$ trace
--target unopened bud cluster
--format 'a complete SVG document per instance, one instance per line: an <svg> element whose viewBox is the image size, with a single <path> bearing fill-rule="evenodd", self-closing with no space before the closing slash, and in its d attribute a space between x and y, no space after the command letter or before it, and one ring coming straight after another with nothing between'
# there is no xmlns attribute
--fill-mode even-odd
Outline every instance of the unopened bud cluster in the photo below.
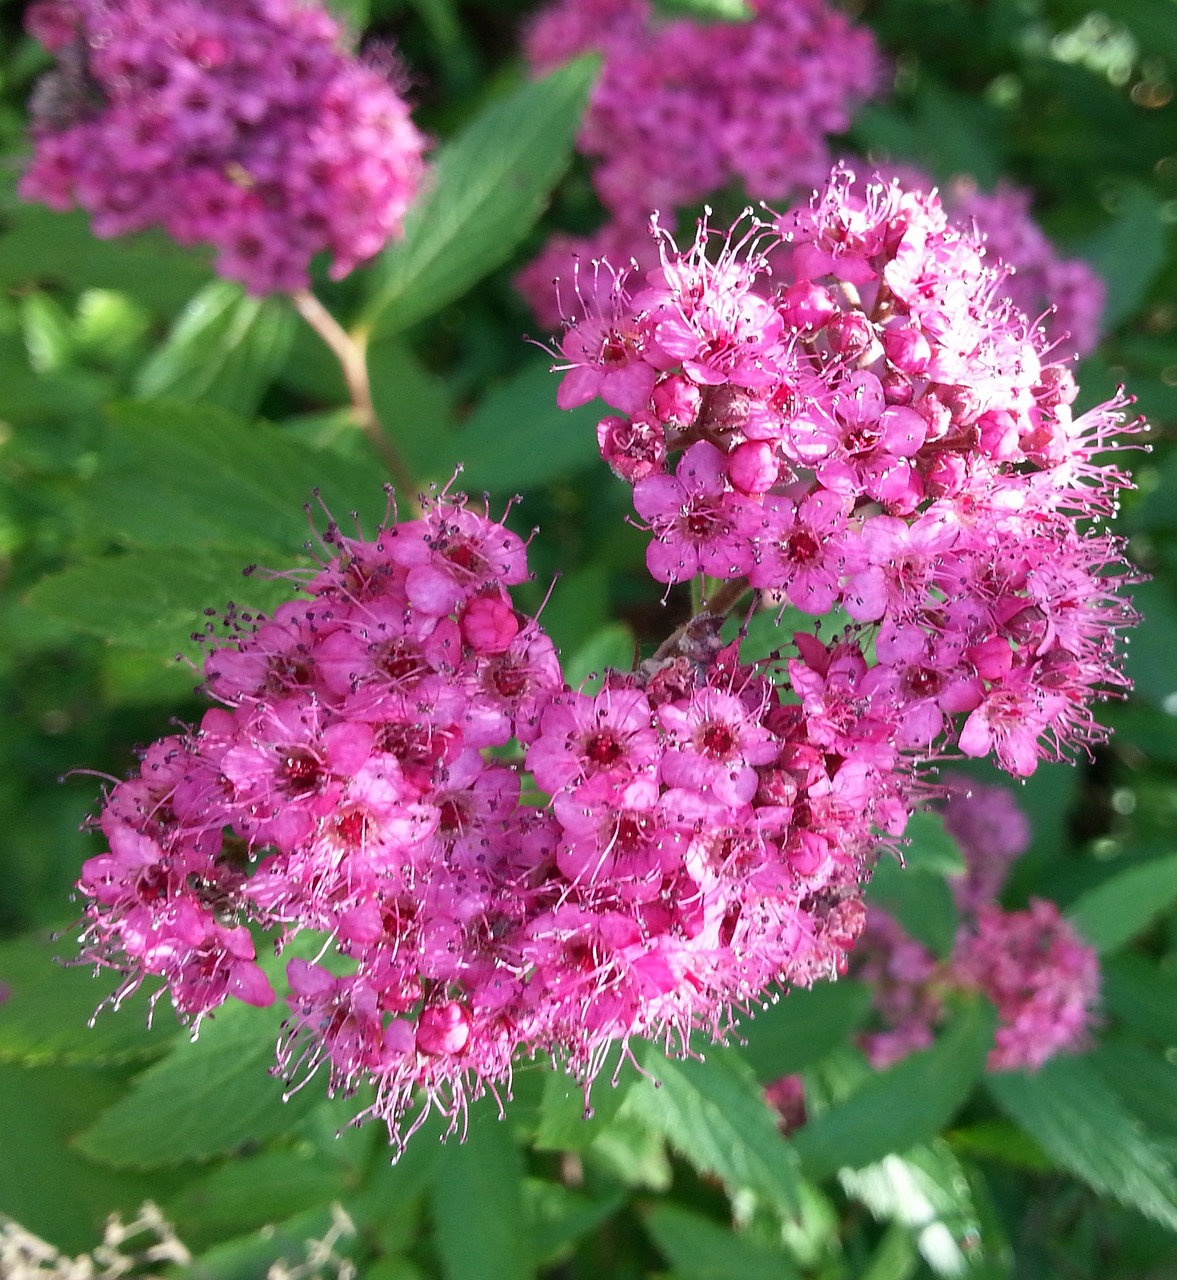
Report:
<svg viewBox="0 0 1177 1280"><path fill-rule="evenodd" d="M28 29L58 58L58 67L42 81L32 102L34 155L21 183L22 196L63 210L79 205L92 214L95 234L108 238L157 225L182 244L211 244L217 252L216 269L256 293L306 288L311 257L329 253L335 278L378 252L399 229L422 175L423 137L410 120L408 107L386 75L346 53L340 26L322 7L299 0L243 0L207 5L184 0L37 0L27 14Z"/></svg>

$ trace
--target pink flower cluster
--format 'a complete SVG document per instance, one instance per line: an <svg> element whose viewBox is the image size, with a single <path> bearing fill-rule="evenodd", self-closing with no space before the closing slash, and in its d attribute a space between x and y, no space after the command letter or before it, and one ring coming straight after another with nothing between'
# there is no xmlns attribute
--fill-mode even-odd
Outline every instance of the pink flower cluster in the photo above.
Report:
<svg viewBox="0 0 1177 1280"><path fill-rule="evenodd" d="M507 590L527 577L525 546L516 535L456 497L439 497L417 519L390 524L369 541L328 531L332 559L274 617L242 620L206 654L206 689L219 702L196 727L149 747L138 774L109 791L99 821L110 850L86 862L78 885L87 899L83 955L125 974L115 1002L150 976L162 977L179 1012L197 1020L230 997L263 1006L275 995L255 953L254 929L275 930L280 949L305 933L311 945L286 965L291 1013L277 1059L288 1078L326 1066L332 1090L374 1084L377 1113L397 1144L414 1099L460 1120L468 1096L508 1083L517 1053L553 1055L588 1086L611 1046L640 1034L683 1043L694 1027L723 1035L732 1006L744 1007L772 983L806 984L841 971L864 918L861 889L877 840L903 832L912 791L889 724L877 716L853 655L812 641L789 667L803 706L721 644L713 618L698 620L633 673L609 672L597 693L566 688L553 646L536 621L517 612Z"/></svg>
<svg viewBox="0 0 1177 1280"><path fill-rule="evenodd" d="M941 192L947 213L959 226L972 229L985 241L987 256L1006 265L1009 271L999 288L1017 309L1044 328L1049 343L1067 353L1082 356L1092 353L1100 339L1100 323L1106 300L1106 284L1084 260L1062 258L1031 214L1032 193L1003 181L994 192L983 192L972 179L957 177ZM879 171L887 177L897 177L903 186L929 192L936 186L931 177L912 166L892 165Z"/></svg>
<svg viewBox="0 0 1177 1280"><path fill-rule="evenodd" d="M1005 911L995 901L1010 863L1029 845L1026 820L1006 790L976 785L951 790L946 809L946 826L955 835L964 856L966 873L950 881L963 919L951 955L943 961L905 932L889 914L873 906L868 910L867 925L854 959L853 976L871 985L874 1009L885 1028L867 1033L862 1041L874 1067L885 1067L932 1043L934 1029L945 1017L945 1000L954 992L980 991L997 1007L998 1025L987 1065L990 1071L1035 1069L1057 1054L1083 1048L1092 1023L1100 980L1096 952L1082 941L1051 902L1033 898L1025 911Z"/></svg>
<svg viewBox="0 0 1177 1280"><path fill-rule="evenodd" d="M705 24L688 19L658 20L647 0L557 0L532 23L524 45L533 68L540 73L581 52L599 51L604 61L579 138L579 149L593 160L591 179L610 221L588 238L556 236L517 279L517 286L542 322L554 324L551 280L567 273L573 260L606 256L615 262L644 254L646 221L652 209L670 210L697 203L737 180L752 197L771 200L793 196L821 181L831 162L825 137L846 130L855 106L874 92L881 78L881 62L871 33L823 0L750 0L754 16L749 22Z"/></svg>
<svg viewBox="0 0 1177 1280"><path fill-rule="evenodd" d="M21 195L62 210L78 205L92 213L95 234L110 237L159 225L181 244L210 243L217 251L217 270L257 293L304 288L311 258L322 251L333 256L332 276L341 278L399 232L405 211L421 180L424 139L410 120L408 107L385 75L345 53L340 25L323 8L297 0L237 0L208 6L192 0L38 0L27 12L28 30L58 57L58 68L43 80L32 102L34 157L21 183Z"/></svg>
<svg viewBox="0 0 1177 1280"><path fill-rule="evenodd" d="M844 648L855 655L854 693L888 704L898 746L931 760L953 749L1027 776L1041 759L1103 738L1089 708L1093 699L1124 688L1115 638L1136 616L1116 591L1132 578L1117 541L1086 523L1113 512L1126 473L1099 459L1123 427L1123 397L1075 417L1076 382L1065 362L1047 362L1043 334L997 293L1003 272L987 262L981 241L950 223L936 197L877 182L860 185L837 167L824 190L770 225L752 219L736 225L708 258L713 234L704 221L684 252L658 227L660 264L637 280L600 262L576 296L560 346L564 372L557 399L567 409L600 397L617 412L599 421L601 455L633 488L634 506L651 534L646 563L655 580L672 585L699 576L738 581L807 615L838 613L848 625Z"/></svg>

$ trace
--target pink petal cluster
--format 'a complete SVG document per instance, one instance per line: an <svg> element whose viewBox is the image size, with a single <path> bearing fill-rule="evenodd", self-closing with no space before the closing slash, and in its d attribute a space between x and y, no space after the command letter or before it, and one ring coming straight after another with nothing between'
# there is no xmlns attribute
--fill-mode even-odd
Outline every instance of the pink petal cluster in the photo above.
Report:
<svg viewBox="0 0 1177 1280"><path fill-rule="evenodd" d="M1012 268L1002 287L1015 306L1033 319L1040 318L1050 341L1080 356L1092 353L1100 339L1100 323L1106 300L1106 284L1083 259L1061 257L1030 213L1031 193L1004 182L993 193L981 191L974 184L958 179L947 188L946 207L958 223L973 224L986 241L988 255Z"/></svg>
<svg viewBox="0 0 1177 1280"><path fill-rule="evenodd" d="M748 219L719 237L703 222L685 251L657 227L660 265L637 278L597 263L591 287L575 292L560 349L564 374L557 401L568 409L599 396L615 411L597 429L602 456L634 489L634 506L651 533L646 562L654 579L671 585L697 576L740 581L808 615L840 611L860 654L874 648L867 679L874 698L891 700L898 745L930 760L952 749L1027 776L1041 759L1103 738L1089 704L1123 688L1116 634L1136 617L1117 591L1133 578L1116 539L1091 527L1089 518L1111 514L1127 474L1102 458L1123 426L1123 396L1076 417L1076 384L1066 362L1048 360L1043 333L999 294L1004 270L989 264L980 238L950 223L937 197L877 181L860 185L839 166L823 190L770 225Z"/></svg>
<svg viewBox="0 0 1177 1280"><path fill-rule="evenodd" d="M952 220L984 241L988 259L1004 264L1007 271L999 286L1001 294L1045 331L1049 346L1080 357L1092 353L1101 337L1100 323L1106 300L1106 285L1097 272L1082 259L1061 257L1031 213L1032 193L1003 180L992 193L981 190L974 179L959 175L940 189L945 209ZM931 193L937 186L931 176L914 165L893 164L878 167L877 175L888 180L894 178L907 188Z"/></svg>
<svg viewBox="0 0 1177 1280"><path fill-rule="evenodd" d="M737 180L753 198L780 200L820 183L831 162L826 137L846 130L855 107L874 92L881 78L881 62L870 31L824 0L751 0L752 19L737 23L701 23L687 19L659 20L648 0L556 0L531 24L524 45L533 69L541 73L577 54L592 50L603 54L603 64L579 138L579 150L592 159L592 183L610 222L588 239L557 235L516 284L543 323L553 323L551 280L568 274L576 257L586 262L605 252L614 263L644 254L646 221L652 209L670 210L697 203Z"/></svg>
<svg viewBox="0 0 1177 1280"><path fill-rule="evenodd" d="M395 236L422 177L424 140L410 119L408 107L386 75L346 53L342 28L322 7L299 0L238 0L210 5L188 0L37 0L27 13L28 30L58 57L58 67L41 82L32 102L34 157L21 182L21 195L61 210L79 206L92 213L94 233L106 238L158 225L181 244L209 243L217 250L216 270L258 294L307 287L310 260L318 252L332 255L332 277L341 278Z"/></svg>
<svg viewBox="0 0 1177 1280"><path fill-rule="evenodd" d="M237 620L205 657L206 690L218 701L197 726L149 747L137 775L111 789L98 819L109 850L86 862L78 885L87 901L82 953L125 974L115 1002L151 975L163 979L179 1012L196 1021L230 997L261 1006L276 998L254 949L257 929L272 931L281 950L302 934L309 940L286 965L290 1012L277 1060L288 1079L325 1067L333 1091L374 1085L376 1113L400 1144L409 1113L436 1107L459 1123L469 1096L510 1083L511 1061L521 1052L555 1057L588 1086L611 1046L639 1034L684 1044L693 1028L724 1034L732 1007L745 1007L773 983L805 985L840 972L863 921L862 889L877 843L902 833L915 787L854 653L811 642L789 666L796 697L719 643L714 620L704 617L633 673L609 672L597 693L568 689L549 638L513 605L508 589L527 578L525 546L516 535L457 496L439 496L418 519L390 524L369 541L328 530L329 562L271 617Z"/></svg>
<svg viewBox="0 0 1177 1280"><path fill-rule="evenodd" d="M873 1066L883 1068L932 1043L934 1029L945 1019L947 998L954 992L980 991L997 1007L998 1023L987 1066L990 1071L1036 1069L1057 1054L1083 1048L1092 1024L1099 985L1098 959L1093 948L1084 943L1051 902L1032 898L1027 911L1005 911L995 900L1010 864L1028 846L1026 819L1008 792L996 786L964 785L952 788L945 812L945 824L961 848L967 871L951 880L961 912L961 923L951 955L944 961L908 935L886 911L869 907L866 927L853 961L852 976L871 985L874 1011L884 1027L861 1038Z"/></svg>

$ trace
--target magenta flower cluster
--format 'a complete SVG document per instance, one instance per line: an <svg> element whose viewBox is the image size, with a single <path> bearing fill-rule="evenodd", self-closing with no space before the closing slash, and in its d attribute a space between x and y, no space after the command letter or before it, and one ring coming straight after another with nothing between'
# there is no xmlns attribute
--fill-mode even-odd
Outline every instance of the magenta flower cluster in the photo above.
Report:
<svg viewBox="0 0 1177 1280"><path fill-rule="evenodd" d="M108 238L157 225L182 244L208 243L216 249L216 270L258 294L306 287L312 256L327 252L336 279L379 251L401 228L405 211L422 178L424 140L410 119L408 107L386 75L346 53L340 26L322 7L297 0L235 0L211 5L185 0L38 0L27 12L27 29L58 57L58 67L43 80L32 102L34 155L21 183L21 196L61 209L79 206L91 212L95 234Z"/></svg>
<svg viewBox="0 0 1177 1280"><path fill-rule="evenodd" d="M1033 319L1040 318L1049 340L1067 354L1088 355L1095 349L1100 337L1100 324L1106 301L1106 284L1083 259L1061 257L1030 213L1031 193L1006 183L990 194L973 185L959 180L949 186L945 200L950 213L959 223L974 225L986 241L988 254L1013 268L1002 288L1017 308Z"/></svg>
<svg viewBox="0 0 1177 1280"><path fill-rule="evenodd" d="M824 0L751 0L752 19L731 24L656 18L648 0L558 0L535 19L524 42L532 68L540 73L577 54L592 50L603 54L603 64L579 138L579 150L590 159L592 184L609 217L605 225L586 238L557 234L515 283L543 323L555 325L551 279L565 274L574 258L625 261L635 252L641 260L649 244L645 229L650 212L693 205L737 181L753 197L774 201L792 197L822 182L831 162L826 137L845 131L856 106L874 92L882 78L882 63L870 31Z"/></svg>
<svg viewBox="0 0 1177 1280"><path fill-rule="evenodd" d="M459 1120L469 1095L509 1083L512 1059L521 1052L554 1056L587 1085L613 1045L640 1034L683 1044L696 1026L721 1036L733 1006L744 1007L772 983L805 984L840 972L863 920L861 889L879 832L901 833L908 813L897 749L840 655L813 643L792 666L809 693L805 712L718 639L713 619L700 620L633 673L609 672L597 693L567 689L553 647L537 622L516 611L507 589L528 575L520 538L458 498L440 497L419 518L390 525L369 542L328 532L335 555L304 588L305 596L213 645L204 664L208 692L219 702L196 728L153 744L136 776L110 790L99 820L110 850L86 862L79 885L87 899L84 955L125 974L115 1002L150 976L162 977L180 1013L197 1021L230 996L260 1006L274 999L249 926L275 931L281 949L305 933L312 942L286 966L291 1011L278 1066L292 1079L325 1064L333 1090L370 1082L395 1143L415 1098Z"/></svg>
<svg viewBox="0 0 1177 1280"><path fill-rule="evenodd" d="M940 194L949 217L957 224L976 233L985 242L987 258L1005 264L1007 271L999 290L1020 311L1043 328L1048 343L1065 356L1090 354L1099 342L1107 291L1102 277L1083 259L1062 257L1031 214L1032 193L1004 181L992 193L980 189L974 180L958 176L943 187ZM913 166L895 164L880 167L877 175L886 180L896 178L906 188L930 193L937 186L927 173Z"/></svg>
<svg viewBox="0 0 1177 1280"><path fill-rule="evenodd" d="M646 564L655 580L671 585L699 576L741 582L809 616L838 615L846 624L841 697L872 699L900 747L930 761L955 750L1027 776L1041 759L1103 738L1089 707L1094 698L1124 688L1115 638L1136 616L1116 591L1133 578L1116 539L1089 524L1114 510L1125 473L1099 459L1123 427L1123 398L1074 416L1075 382L1066 362L1049 360L1042 333L997 293L1003 272L988 263L980 239L951 225L935 197L876 182L859 185L839 167L821 192L771 225L747 219L722 238L714 261L707 257L714 235L704 222L686 251L659 232L660 266L635 280L599 262L583 288L573 279L558 400L566 409L601 397L618 412L599 421L601 455L633 488L634 507L650 533Z"/></svg>
<svg viewBox="0 0 1177 1280"><path fill-rule="evenodd" d="M872 987L873 1007L884 1028L866 1033L861 1040L873 1066L885 1067L932 1043L934 1030L946 1017L946 1003L954 993L981 992L996 1006L998 1017L994 1046L986 1064L990 1071L1035 1069L1057 1054L1083 1048L1092 1025L1099 986L1099 963L1094 949L1082 941L1052 902L1033 898L1025 911L1006 911L995 901L1012 861L1029 847L1029 825L1008 791L1000 787L975 785L951 789L945 808L945 824L960 845L966 874L949 878L962 921L950 956L942 961L879 908L869 907L866 928L854 956L852 975Z"/></svg>

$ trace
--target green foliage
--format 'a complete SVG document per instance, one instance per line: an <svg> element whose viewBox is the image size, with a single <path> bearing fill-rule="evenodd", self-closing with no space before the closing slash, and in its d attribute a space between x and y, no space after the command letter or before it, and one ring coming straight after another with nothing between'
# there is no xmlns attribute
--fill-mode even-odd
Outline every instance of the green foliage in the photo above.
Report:
<svg viewBox="0 0 1177 1280"><path fill-rule="evenodd" d="M980 1076L992 1041L993 1011L975 1001L959 1013L932 1048L912 1055L888 1069L868 1076L858 1088L806 1124L793 1139L805 1173L814 1178L826 1177L840 1169L861 1167L892 1153L902 1153L933 1138L950 1122Z"/></svg>
<svg viewBox="0 0 1177 1280"><path fill-rule="evenodd" d="M991 1077L987 1086L999 1105L1062 1167L1086 1181L1098 1192L1110 1194L1120 1202L1177 1231L1177 1179L1170 1161L1089 1065L1081 1059L1056 1058L1036 1073L1005 1073Z"/></svg>
<svg viewBox="0 0 1177 1280"><path fill-rule="evenodd" d="M195 1043L180 1042L163 1058L140 1074L125 1097L102 1111L75 1143L80 1152L113 1168L146 1169L204 1160L288 1131L320 1100L313 1090L302 1089L285 1096L283 1085L268 1073L282 1009L258 1010L234 1003L203 1023Z"/></svg>
<svg viewBox="0 0 1177 1280"><path fill-rule="evenodd" d="M710 1049L704 1059L668 1060L652 1049L645 1054L644 1064L651 1077L636 1084L625 1101L625 1110L659 1133L699 1171L718 1177L732 1194L747 1193L785 1216L795 1212L800 1202L796 1158L782 1138L750 1071L732 1053Z"/></svg>
<svg viewBox="0 0 1177 1280"><path fill-rule="evenodd" d="M490 105L436 156L431 188L407 218L404 238L386 250L373 274L374 285L363 320L381 336L404 329L452 301L505 260L541 213L551 190L570 160L573 140L596 66L592 59L572 63Z"/></svg>

